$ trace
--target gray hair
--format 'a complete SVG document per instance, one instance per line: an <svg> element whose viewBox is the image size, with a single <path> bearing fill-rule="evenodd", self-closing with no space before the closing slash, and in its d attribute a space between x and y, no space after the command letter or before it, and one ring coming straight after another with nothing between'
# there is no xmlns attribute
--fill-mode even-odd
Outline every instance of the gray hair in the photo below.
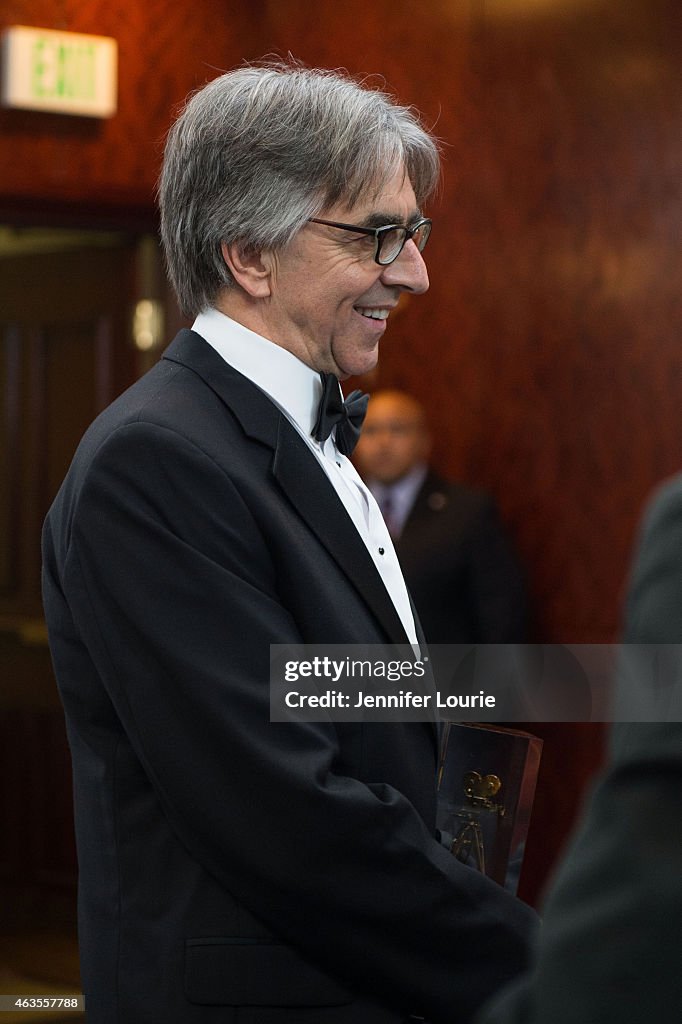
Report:
<svg viewBox="0 0 682 1024"><path fill-rule="evenodd" d="M404 166L420 206L434 190L439 180L439 155L435 139L426 131L414 109L400 106L387 93L359 84L338 71L310 69L293 62L242 67L216 78L191 97L168 135L158 192L161 215L161 233L169 275L184 314L191 317L214 303L221 289L235 284L221 253L221 244L239 242L246 251L281 250L309 219L342 200L350 208L369 190L377 194L399 167Z"/></svg>

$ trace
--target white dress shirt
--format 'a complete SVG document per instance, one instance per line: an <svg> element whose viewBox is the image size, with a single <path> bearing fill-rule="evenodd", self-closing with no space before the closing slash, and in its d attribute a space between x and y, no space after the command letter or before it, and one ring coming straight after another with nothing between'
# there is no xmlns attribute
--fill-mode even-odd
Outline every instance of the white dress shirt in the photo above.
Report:
<svg viewBox="0 0 682 1024"><path fill-rule="evenodd" d="M320 375L288 351L246 328L215 309L209 309L198 316L191 328L208 342L225 361L250 380L273 401L300 434L324 470L367 548L391 598L411 644L417 644L415 625L407 590L393 544L376 501L359 476L349 459L338 451L333 436L321 444L311 436L323 387Z"/></svg>

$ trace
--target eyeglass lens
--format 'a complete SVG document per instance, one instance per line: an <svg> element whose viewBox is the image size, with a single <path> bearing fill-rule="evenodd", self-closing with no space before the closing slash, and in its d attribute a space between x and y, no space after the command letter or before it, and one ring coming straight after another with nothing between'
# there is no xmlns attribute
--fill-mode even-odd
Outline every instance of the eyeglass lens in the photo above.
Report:
<svg viewBox="0 0 682 1024"><path fill-rule="evenodd" d="M388 264L397 258L411 232L403 227L396 227L381 233L378 259L383 264ZM420 252L424 249L430 233L430 224L426 222L417 227L411 236Z"/></svg>

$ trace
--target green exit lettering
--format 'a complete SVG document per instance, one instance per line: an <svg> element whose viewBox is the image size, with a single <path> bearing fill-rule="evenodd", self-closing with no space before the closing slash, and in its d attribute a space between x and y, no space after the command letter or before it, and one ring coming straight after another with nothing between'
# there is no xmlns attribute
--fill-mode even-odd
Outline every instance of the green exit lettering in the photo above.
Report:
<svg viewBox="0 0 682 1024"><path fill-rule="evenodd" d="M33 45L32 80L34 95L38 97L73 99L81 101L95 99L95 76L96 54L94 45L90 43L67 44L61 41L54 41L48 38L41 38Z"/></svg>

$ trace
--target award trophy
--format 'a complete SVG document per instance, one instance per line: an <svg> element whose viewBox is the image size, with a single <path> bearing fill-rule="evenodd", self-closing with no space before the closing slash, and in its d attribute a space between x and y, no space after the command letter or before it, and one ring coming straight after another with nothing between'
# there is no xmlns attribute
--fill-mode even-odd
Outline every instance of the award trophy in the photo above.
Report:
<svg viewBox="0 0 682 1024"><path fill-rule="evenodd" d="M438 801L438 828L447 836L452 854L460 860L486 874L512 892L516 894L530 818L543 740L528 733L497 726L444 722L439 774Z"/></svg>

